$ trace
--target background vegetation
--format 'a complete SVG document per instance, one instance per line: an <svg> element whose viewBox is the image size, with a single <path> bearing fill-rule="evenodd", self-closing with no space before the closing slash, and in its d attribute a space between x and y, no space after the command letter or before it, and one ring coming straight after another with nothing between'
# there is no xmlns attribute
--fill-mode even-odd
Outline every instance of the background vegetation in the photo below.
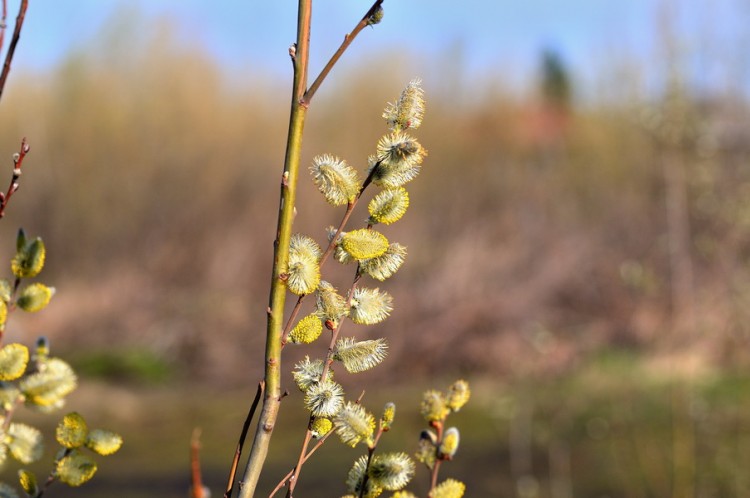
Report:
<svg viewBox="0 0 750 498"><path fill-rule="evenodd" d="M463 375L478 386L475 400L454 421L463 428L462 454L450 473L470 484L466 496L579 497L740 496L749 484L742 465L750 454L750 441L741 429L749 423L750 182L747 81L729 78L720 92L695 86L690 65L665 37L662 72L644 77L633 61L599 66L601 91L581 95L563 60L553 52L540 53L538 81L525 92L511 91L498 76L476 84L450 74L451 58L405 69L409 54L390 54L338 74L320 94L307 126L303 157L334 150L362 169L382 130L381 108L416 74L425 81L429 115L419 135L429 152L422 178L411 188L412 207L393 237L411 249L399 278L385 285L399 305L382 330L391 345L387 366L368 376L367 402L376 407L385 391L397 386L403 441L415 440L421 423L408 395ZM184 496L188 483L188 442L193 425L203 425L207 482L219 492L231 455L253 386L261 375L267 286L281 157L285 135L288 83L262 74L226 75L199 47L177 44L168 25L138 26L123 22L49 72L13 74L2 109L0 150L15 151L22 135L33 145L17 196L4 224L0 260L10 260L17 225L44 237L48 250L47 278L59 291L43 315L11 318L8 340L45 334L86 378L77 401L124 435L126 446L79 496ZM332 215L310 181L301 181L296 225L308 233ZM292 464L285 450L297 445L302 431L283 429L277 438L267 483L273 485ZM333 496L344 488L326 477L324 486L306 496ZM740 75L739 49L718 62ZM288 423L298 429L305 423L289 402Z"/></svg>

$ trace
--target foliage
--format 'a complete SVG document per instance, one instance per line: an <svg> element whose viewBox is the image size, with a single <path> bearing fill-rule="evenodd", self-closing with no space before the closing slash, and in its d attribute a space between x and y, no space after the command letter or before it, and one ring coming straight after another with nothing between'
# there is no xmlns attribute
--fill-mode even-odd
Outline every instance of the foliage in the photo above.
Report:
<svg viewBox="0 0 750 498"><path fill-rule="evenodd" d="M23 405L46 414L56 411L64 407L67 396L77 387L77 377L72 367L62 359L50 356L50 345L46 338L42 337L37 340L33 355L26 346L19 343L5 344L0 350L0 398L2 402L0 409L0 466L10 457L25 465L35 462L43 456L44 446L42 432L36 428L13 420L19 406ZM117 434L103 429L89 430L84 417L72 411L63 417L56 429L56 441L61 447L54 459L53 470L41 487L32 471L20 470L19 477L21 487L28 496L34 498L41 496L51 483L58 480L72 486L80 486L92 478L97 470L97 463L82 450L87 449L99 455L110 455L120 448L123 439ZM0 297L4 312L0 324L0 341L4 332L8 313L18 309L31 313L44 309L54 294L54 289L38 282L26 284L26 279L36 277L43 269L46 251L41 238L28 240L21 229L17 235L16 253L11 262L14 283L2 279ZM4 489L12 489L8 484L3 483Z"/></svg>

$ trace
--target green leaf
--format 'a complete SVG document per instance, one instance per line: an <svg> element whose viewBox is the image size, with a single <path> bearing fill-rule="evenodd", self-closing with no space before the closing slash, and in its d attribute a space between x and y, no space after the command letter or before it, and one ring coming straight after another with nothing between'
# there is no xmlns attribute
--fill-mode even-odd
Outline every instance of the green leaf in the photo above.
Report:
<svg viewBox="0 0 750 498"><path fill-rule="evenodd" d="M98 454L105 456L112 454L119 450L123 442L122 437L118 434L111 431L99 429L95 429L90 432L86 442L86 446Z"/></svg>
<svg viewBox="0 0 750 498"><path fill-rule="evenodd" d="M29 278L34 277L40 273L43 268L45 262L46 250L41 238L37 238L30 243L26 244L19 248L11 263L11 268L14 275L19 278Z"/></svg>
<svg viewBox="0 0 750 498"><path fill-rule="evenodd" d="M354 258L358 260L373 258L377 257L383 254L387 251L389 244L387 238L377 231L370 229L361 229L348 232L342 237L341 244L342 248Z"/></svg>
<svg viewBox="0 0 750 498"><path fill-rule="evenodd" d="M9 441L8 445L12 456L19 461L25 464L29 464L40 459L43 452L43 440L41 432L36 428L20 423L11 423L8 430Z"/></svg>
<svg viewBox="0 0 750 498"><path fill-rule="evenodd" d="M26 397L26 403L32 405L43 407L49 407L58 406L62 401L65 396L75 389L77 381L76 375L71 367L65 362L58 358L51 358L46 362L44 370L30 375L22 379L19 384L19 388Z"/></svg>
<svg viewBox="0 0 750 498"><path fill-rule="evenodd" d="M0 498L19 498L19 496L15 489L9 485L5 483L0 483Z"/></svg>
<svg viewBox="0 0 750 498"><path fill-rule="evenodd" d="M73 487L79 486L90 480L97 471L97 465L92 459L85 455L76 452L64 457L58 461L56 468L57 475L61 482Z"/></svg>
<svg viewBox="0 0 750 498"><path fill-rule="evenodd" d="M58 425L56 431L56 438L59 444L66 448L74 449L83 446L86 442L88 434L88 427L83 417L75 411L64 416Z"/></svg>
<svg viewBox="0 0 750 498"><path fill-rule="evenodd" d="M39 489L36 477L32 472L22 469L18 471L20 484L28 496L32 497L36 497L39 493Z"/></svg>
<svg viewBox="0 0 750 498"><path fill-rule="evenodd" d="M54 293L55 289L40 283L34 283L24 288L16 301L18 307L27 312L36 312L45 309Z"/></svg>
<svg viewBox="0 0 750 498"><path fill-rule="evenodd" d="M11 381L17 379L23 375L26 369L29 359L29 352L27 347L21 344L15 343L10 343L0 349L0 381Z"/></svg>

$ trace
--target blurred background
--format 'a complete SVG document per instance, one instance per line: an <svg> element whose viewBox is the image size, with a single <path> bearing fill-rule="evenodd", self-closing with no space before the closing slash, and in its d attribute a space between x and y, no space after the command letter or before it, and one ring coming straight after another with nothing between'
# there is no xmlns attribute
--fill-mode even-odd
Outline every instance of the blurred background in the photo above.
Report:
<svg viewBox="0 0 750 498"><path fill-rule="evenodd" d="M357 337L387 337L389 360L370 373L336 379L375 412L389 399L399 406L394 432L383 439L384 448L414 452L422 422L418 413L420 393L464 377L474 387L471 404L448 420L462 431L461 449L441 473L468 483L467 497L745 497L750 486L750 275L750 3L746 0L568 0L434 2L386 2L383 23L362 33L331 74L309 109L302 165L321 153L337 154L361 170L386 129L380 113L412 78L422 78L429 103L424 123L415 133L429 152L422 175L409 185L411 207L403 220L383 231L410 250L399 275L381 285L396 299L393 315L379 327L349 327ZM121 2L32 0L0 112L0 149L10 179L13 155L25 135L31 145L19 191L0 227L0 259L10 261L18 226L46 241L49 261L41 280L58 288L50 307L37 315L12 315L7 337L30 344L39 335L49 336L55 354L71 361L82 378L68 406L126 437L121 453L104 460L96 479L78 490L53 487L54 496L186 496L189 483L189 440L193 427L202 427L204 479L220 497L241 425L262 371L266 304L291 86L287 49L295 37L295 2ZM315 4L312 40L313 76L370 5L364 2L321 0ZM295 462L306 424L297 388L285 377L289 389L262 486L269 491ZM331 440L302 473L304 497L342 496L346 472L359 453ZM343 213L326 205L305 172L300 181L296 229L320 240ZM284 352L287 368L303 355L324 355L323 343ZM329 279L343 288L351 274L332 267ZM425 495L428 473L419 470L412 489ZM15 470L6 466L2 480L14 480ZM44 476L52 454L37 466ZM10 2L10 23L18 4Z"/></svg>

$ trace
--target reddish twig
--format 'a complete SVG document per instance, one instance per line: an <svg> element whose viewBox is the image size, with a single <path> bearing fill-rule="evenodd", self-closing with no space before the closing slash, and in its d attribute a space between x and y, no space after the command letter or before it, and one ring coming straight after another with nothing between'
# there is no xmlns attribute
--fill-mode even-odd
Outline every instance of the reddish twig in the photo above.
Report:
<svg viewBox="0 0 750 498"><path fill-rule="evenodd" d="M24 137L21 144L20 151L13 156L14 165L13 172L9 186L6 193L0 192L0 219L5 215L5 209L11 197L19 189L19 180L22 171L21 169L24 158L30 150L30 147Z"/></svg>
<svg viewBox="0 0 750 498"><path fill-rule="evenodd" d="M265 384L264 381L260 381L252 404L249 410L240 435L231 466L227 486L224 494L224 498L230 498L232 493L236 477L236 473L241 455L243 446L246 439L249 428L260 400L265 388Z"/></svg>
<svg viewBox="0 0 750 498"><path fill-rule="evenodd" d="M4 44L5 31L7 27L7 0L2 0L2 17L0 20L0 49L1 51Z"/></svg>
<svg viewBox="0 0 750 498"><path fill-rule="evenodd" d="M202 483L200 459L200 436L201 432L200 428L195 428L192 435L190 447L191 449L190 455L191 465L191 498L205 498L204 488Z"/></svg>
<svg viewBox="0 0 750 498"><path fill-rule="evenodd" d="M304 456L301 460L301 463L304 464L325 442L335 431L331 430L320 439ZM290 479L294 476L296 470L296 466L284 476L269 495L269 498L271 498L284 486L288 483ZM365 393L364 390L355 401L356 404L360 404ZM297 465L300 465L299 461Z"/></svg>
<svg viewBox="0 0 750 498"><path fill-rule="evenodd" d="M324 80L330 72L333 67L356 37L366 26L370 24L371 19L381 7L384 0L376 0L372 6L351 32L345 35L344 40L309 88L304 94L301 100L302 105L308 105Z"/></svg>
<svg viewBox="0 0 750 498"><path fill-rule="evenodd" d="M17 16L12 39L7 53L5 59L2 71L0 74L0 98L3 92L8 75L10 71L11 63L18 42L20 38L21 29L25 18L25 14L28 6L28 0L21 0L18 16Z"/></svg>

